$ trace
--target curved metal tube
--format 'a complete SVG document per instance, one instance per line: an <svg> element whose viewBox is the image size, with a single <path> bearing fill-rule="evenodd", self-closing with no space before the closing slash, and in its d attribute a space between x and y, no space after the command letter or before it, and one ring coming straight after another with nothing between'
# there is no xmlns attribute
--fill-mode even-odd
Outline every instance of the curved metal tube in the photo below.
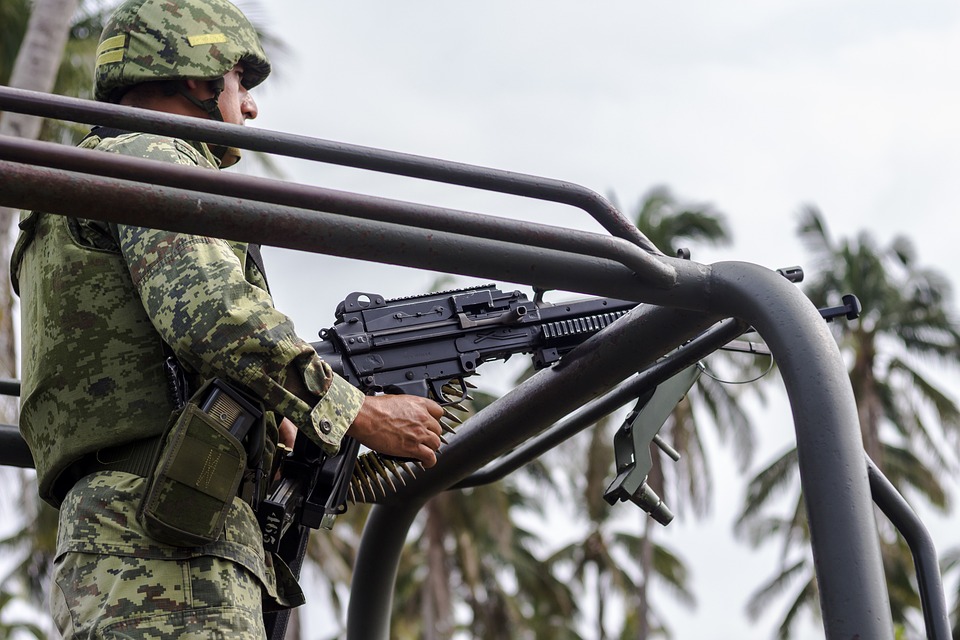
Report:
<svg viewBox="0 0 960 640"><path fill-rule="evenodd" d="M0 424L0 448L3 452L3 457L2 464L5 465L23 468L34 468L35 466L31 453L17 426Z"/></svg>
<svg viewBox="0 0 960 640"><path fill-rule="evenodd" d="M727 318L683 346L619 385L607 394L589 403L514 450L480 469L450 488L451 490L479 486L497 481L560 444L643 394L719 348L743 333L748 328L745 324Z"/></svg>
<svg viewBox="0 0 960 640"><path fill-rule="evenodd" d="M0 111L10 111L72 121L161 134L334 164L567 204L585 210L613 235L627 240L654 254L662 254L639 230L602 196L582 186L564 181L495 169L272 131L261 130L195 118L4 87L0 87Z"/></svg>
<svg viewBox="0 0 960 640"><path fill-rule="evenodd" d="M351 598L348 608L347 637L352 639L385 640L390 637L390 606L400 554L409 526L428 499L456 483L481 466L542 431L571 411L603 393L636 371L647 367L667 350L705 330L716 318L698 313L665 308L640 306L570 353L555 367L540 371L462 425L443 448L435 467L417 474L417 483L409 482L387 501L374 506L364 528L350 592L363 595Z"/></svg>
<svg viewBox="0 0 960 640"><path fill-rule="evenodd" d="M867 455L866 459L870 485L875 502L903 537L911 550L916 569L927 640L951 640L952 636L935 546L929 533L907 502L871 459Z"/></svg>
<svg viewBox="0 0 960 640"><path fill-rule="evenodd" d="M886 639L894 636L876 523L863 454L863 445L852 387L835 339L813 304L801 292L773 272L745 263L720 263L712 266L711 299L717 307L750 323L765 340L777 362L790 400L796 433L801 485L805 498L826 637L830 639L869 638Z"/></svg>
<svg viewBox="0 0 960 640"><path fill-rule="evenodd" d="M835 342L813 305L793 286L770 270L743 263L721 263L709 267L664 257L657 259L675 270L677 279L669 284L655 266L637 273L610 259L523 244L507 244L457 231L427 231L396 223L363 220L169 187L136 185L117 180L0 161L0 199L4 204L210 235L212 229L222 237L388 263L654 303L678 308L636 309L564 359L558 367L542 371L467 423L445 449L438 465L399 492L394 501L375 507L364 531L354 586L364 597L351 599L347 630L355 640L389 638L390 600L401 546L415 514L428 499L602 393L721 317L736 317L755 327L779 362L794 417L802 487L806 500L825 631L829 639L894 637L853 393ZM586 209L612 233L655 253L656 249L625 218L597 194L577 185L502 171L91 102L0 88L0 109L149 131L570 204ZM543 225L506 226L521 234L536 235Z"/></svg>
<svg viewBox="0 0 960 640"><path fill-rule="evenodd" d="M378 222L313 211L155 185L139 185L122 180L0 161L0 202L4 205L187 232L307 251L321 251L326 254L527 284L551 290L557 289L618 298L696 307L699 303L691 288L675 285L665 290L660 274L638 273L607 259L499 241L393 223ZM703 268L695 262L664 258L675 270L687 273L686 282L694 282ZM535 237L544 225L503 220L503 227ZM570 243L581 237L595 235L569 230Z"/></svg>
<svg viewBox="0 0 960 640"><path fill-rule="evenodd" d="M0 395L14 396L19 397L21 389L21 384L20 380L14 379L0 379Z"/></svg>
<svg viewBox="0 0 960 640"><path fill-rule="evenodd" d="M0 136L0 160L132 181L142 184L160 185L350 216L360 218L465 234L521 244L532 244L557 250L608 258L620 262L652 283L667 288L675 283L676 269L627 240L603 234L576 232L560 227L540 225L535 235L509 224L504 218L317 187L226 172L200 171L196 168L43 142Z"/></svg>

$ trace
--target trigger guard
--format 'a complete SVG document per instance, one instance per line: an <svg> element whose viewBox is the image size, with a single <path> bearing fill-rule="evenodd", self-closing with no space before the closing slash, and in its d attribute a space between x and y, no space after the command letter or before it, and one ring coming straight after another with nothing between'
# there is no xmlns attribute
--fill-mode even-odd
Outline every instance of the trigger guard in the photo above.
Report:
<svg viewBox="0 0 960 640"><path fill-rule="evenodd" d="M450 406L460 403L466 399L466 385L463 377L457 377L444 380L434 381L430 381L430 390L434 400L443 407ZM458 382L461 388L461 393L458 397L450 399L443 393L443 386L452 382Z"/></svg>

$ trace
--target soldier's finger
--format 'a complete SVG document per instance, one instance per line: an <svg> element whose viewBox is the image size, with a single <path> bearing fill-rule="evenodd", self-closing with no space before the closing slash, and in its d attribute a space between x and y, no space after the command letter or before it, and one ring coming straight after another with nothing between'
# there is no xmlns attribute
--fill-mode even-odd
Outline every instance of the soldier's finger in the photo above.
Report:
<svg viewBox="0 0 960 640"><path fill-rule="evenodd" d="M443 432L442 424L440 423L439 419L432 419L426 422L426 426L429 432L440 436Z"/></svg>
<svg viewBox="0 0 960 640"><path fill-rule="evenodd" d="M437 461L436 452L425 445L421 445L417 457L425 468L429 468L434 467Z"/></svg>
<svg viewBox="0 0 960 640"><path fill-rule="evenodd" d="M427 410L432 417L438 419L443 416L444 412L443 407L436 402L430 399L426 399L426 406Z"/></svg>
<svg viewBox="0 0 960 640"><path fill-rule="evenodd" d="M441 446L440 434L431 431L427 432L421 440L421 445L424 445L435 451Z"/></svg>

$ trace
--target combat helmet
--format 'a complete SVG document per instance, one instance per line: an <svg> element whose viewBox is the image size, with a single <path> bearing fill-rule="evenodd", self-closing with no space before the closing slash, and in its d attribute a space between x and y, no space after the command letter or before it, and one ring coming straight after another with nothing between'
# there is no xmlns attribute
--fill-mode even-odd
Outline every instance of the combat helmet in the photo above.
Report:
<svg viewBox="0 0 960 640"><path fill-rule="evenodd" d="M104 29L98 46L95 73L95 97L98 101L118 102L127 88L143 82L182 79L215 80L224 76L239 62L245 66L242 85L249 90L262 82L270 72L270 64L255 29L241 11L227 0L127 0L115 10ZM219 119L219 110L213 111L205 105L211 116Z"/></svg>

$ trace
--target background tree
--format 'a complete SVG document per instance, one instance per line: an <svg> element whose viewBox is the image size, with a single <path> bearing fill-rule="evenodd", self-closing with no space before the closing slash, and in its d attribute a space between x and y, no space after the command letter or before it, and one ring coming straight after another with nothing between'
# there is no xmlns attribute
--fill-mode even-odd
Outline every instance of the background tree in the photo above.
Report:
<svg viewBox="0 0 960 640"><path fill-rule="evenodd" d="M925 363L954 366L960 362L960 336L951 305L951 287L940 273L917 266L915 252L905 237L896 237L888 247L880 247L866 231L853 240L834 241L829 235L821 213L811 206L802 211L799 232L815 259L815 275L805 290L816 305L835 304L844 293L857 294L865 310L859 319L832 325L849 369L866 451L900 492L914 494L940 510L947 508L947 493L940 479L956 471L957 457L942 453L956 450L960 410L919 365ZM753 595L749 609L755 616L775 599L789 593L787 611L779 626L778 637L788 638L798 615L805 609L819 615L805 509L799 489L795 447L781 455L752 478L736 528L755 545L780 537L784 559L776 574ZM895 625L915 633L912 615L919 603L909 554L888 525L882 528L881 543ZM770 514L783 492L791 496L785 514Z"/></svg>
<svg viewBox="0 0 960 640"><path fill-rule="evenodd" d="M569 587L556 577L534 551L544 543L536 533L518 524L517 512L534 513L539 507L529 494L519 489L520 483L508 479L492 484L456 492L443 493L431 499L418 519L419 528L411 538L403 557L397 581L393 627L397 636L441 640L452 638L454 634L478 639L491 638L519 639L552 638L579 640L579 636L569 627L577 608ZM465 606L469 611L469 618L458 620L454 613Z"/></svg>
<svg viewBox="0 0 960 640"><path fill-rule="evenodd" d="M688 587L686 567L681 557L653 541L653 530L660 527L643 513L640 536L626 532L602 497L613 474L613 430L609 419L602 421L564 447L567 452L562 463L553 465L562 469L568 504L583 505L572 517L587 521L582 536L562 547L549 558L554 570L577 587L580 601L591 601L589 626L595 627L602 638L612 633L620 637L641 638L670 632L648 597L654 585L662 586L682 603L694 604L694 598ZM751 425L730 387L707 375L678 406L660 431L681 453L681 463L664 466L656 448L648 483L673 507L699 515L708 512L711 476L697 414L714 420L722 440L733 439L739 464L744 468L752 453L754 438ZM682 243L724 244L730 241L724 217L710 205L679 203L665 186L652 189L637 206L636 217L638 228L667 254L676 254ZM604 602L618 599L626 610L623 626L610 631L604 618ZM742 374L741 367L714 355L717 365ZM752 378L755 374L755 362L744 363Z"/></svg>
<svg viewBox="0 0 960 640"><path fill-rule="evenodd" d="M3 17L11 20L3 28L4 42L19 43L18 51L9 69L0 68L0 75L10 87L50 93L53 88L70 30L72 19L78 8L78 0L35 0L27 22L23 21L25 10L24 4L15 0L3 9ZM16 377L17 354L13 323L14 306L9 275L12 226L15 212L7 207L0 207L0 296L0 375L10 378ZM0 135L4 135L34 139L39 136L42 121L35 117L8 112L0 115ZM15 422L15 410L8 404L3 417L7 422ZM11 59L7 48L0 64L9 63ZM24 32L18 34L12 32L22 26Z"/></svg>

